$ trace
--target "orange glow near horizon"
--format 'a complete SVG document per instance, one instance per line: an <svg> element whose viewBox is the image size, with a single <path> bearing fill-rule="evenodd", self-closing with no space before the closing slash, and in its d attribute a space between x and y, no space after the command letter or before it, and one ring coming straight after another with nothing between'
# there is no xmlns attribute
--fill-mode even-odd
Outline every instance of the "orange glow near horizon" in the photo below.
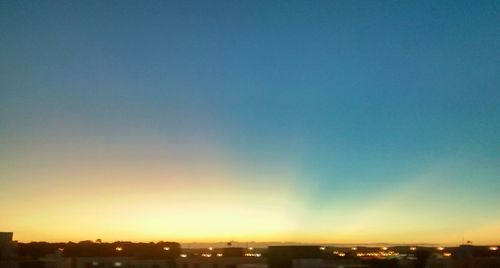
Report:
<svg viewBox="0 0 500 268"><path fill-rule="evenodd" d="M464 230L468 238L478 243L493 244L500 240L499 222L494 220L484 224L471 224L458 228L445 228L456 223L455 218L449 217L436 224L433 218L440 214L426 208L434 203L419 198L422 188L437 177L431 173L410 179L411 184L395 185L391 194L383 193L369 203L359 203L355 198L330 196L317 203L313 192L308 192L299 178L298 163L292 158L259 170L247 163L235 161L225 150L207 145L199 146L191 152L178 152L174 149L139 146L131 147L147 150L149 154L127 151L123 148L108 149L98 156L82 145L69 144L54 155L47 157L36 150L27 157L9 159L10 163L19 162L25 165L8 165L3 161L3 177L8 178L2 187L2 231L13 231L18 241L46 241L57 242L101 239L105 240L202 242L221 241L277 241L316 243L421 243L458 244ZM30 183L26 178L44 183ZM388 222L399 222L396 227ZM389 242L387 237L398 237Z"/></svg>

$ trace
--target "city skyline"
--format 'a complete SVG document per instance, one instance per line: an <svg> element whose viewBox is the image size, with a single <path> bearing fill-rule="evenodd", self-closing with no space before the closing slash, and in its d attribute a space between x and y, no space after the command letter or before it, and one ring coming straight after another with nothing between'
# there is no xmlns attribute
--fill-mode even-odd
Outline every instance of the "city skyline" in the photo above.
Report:
<svg viewBox="0 0 500 268"><path fill-rule="evenodd" d="M90 1L74 2L32 1L1 1L0 12L0 230L13 231L19 241L77 241L91 239L145 241L279 241L317 243L415 243L458 244L464 238L478 244L494 244L500 242L500 116L500 37L498 33L500 1L385 2L351 1L215 1Z"/></svg>

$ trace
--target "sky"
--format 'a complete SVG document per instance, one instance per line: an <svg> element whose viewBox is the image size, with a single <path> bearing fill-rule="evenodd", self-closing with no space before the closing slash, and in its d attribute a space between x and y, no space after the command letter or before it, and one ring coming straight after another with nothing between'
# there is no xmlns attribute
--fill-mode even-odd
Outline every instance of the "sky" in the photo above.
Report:
<svg viewBox="0 0 500 268"><path fill-rule="evenodd" d="M14 238L21 241L131 240L136 241L279 241L333 243L460 243L464 238L478 244L500 243L500 63L500 1L242 1L0 1L0 231L14 231Z"/></svg>

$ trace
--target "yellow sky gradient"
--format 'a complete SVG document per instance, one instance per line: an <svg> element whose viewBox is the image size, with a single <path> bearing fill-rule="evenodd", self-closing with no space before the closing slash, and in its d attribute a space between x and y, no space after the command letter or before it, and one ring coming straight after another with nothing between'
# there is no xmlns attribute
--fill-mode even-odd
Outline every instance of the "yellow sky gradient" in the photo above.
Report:
<svg viewBox="0 0 500 268"><path fill-rule="evenodd" d="M338 243L430 243L459 244L464 233L466 239L479 243L490 244L500 242L500 222L492 214L490 219L472 219L446 202L446 197L425 195L443 175L439 169L427 171L406 180L411 182L396 184L388 191L381 189L376 199L365 200L356 195L341 198L333 194L318 201L307 191L307 183L299 182L298 165L293 157L261 169L255 169L251 164L239 162L223 148L208 144L179 149L146 145L134 146L108 143L106 148L99 148L99 144L85 145L56 140L30 149L29 153L20 153L2 161L2 195L0 199L1 231L13 231L18 241L73 241L102 239L106 241L122 240L141 241L154 241L167 240L183 242L238 241L276 241ZM50 155L43 154L51 146L58 146Z"/></svg>

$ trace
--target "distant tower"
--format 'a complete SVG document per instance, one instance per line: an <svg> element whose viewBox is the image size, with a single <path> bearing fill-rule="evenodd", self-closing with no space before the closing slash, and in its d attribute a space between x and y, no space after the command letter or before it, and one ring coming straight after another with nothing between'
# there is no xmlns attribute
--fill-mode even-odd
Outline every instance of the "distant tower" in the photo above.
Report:
<svg viewBox="0 0 500 268"><path fill-rule="evenodd" d="M0 267L5 268L17 267L17 254L18 248L17 241L13 241L13 233L11 232L0 232Z"/></svg>

